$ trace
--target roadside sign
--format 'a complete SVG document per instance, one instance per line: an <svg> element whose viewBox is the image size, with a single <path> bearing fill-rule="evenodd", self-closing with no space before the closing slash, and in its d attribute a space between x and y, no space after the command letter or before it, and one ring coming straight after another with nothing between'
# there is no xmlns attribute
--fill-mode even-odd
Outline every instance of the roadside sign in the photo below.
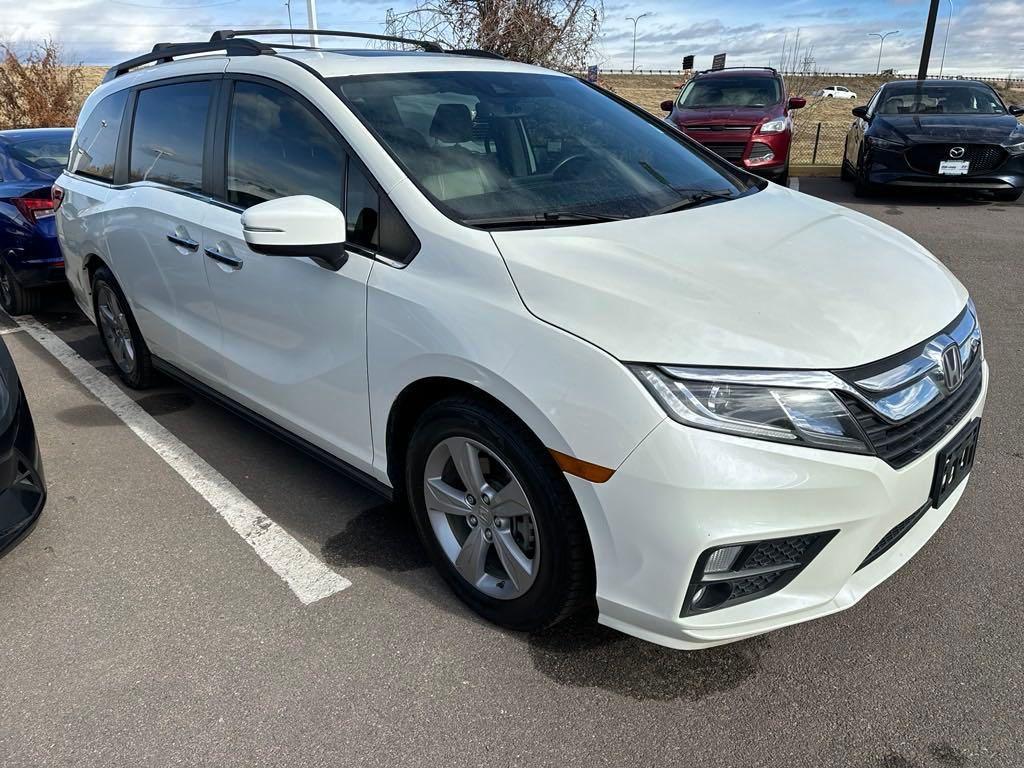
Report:
<svg viewBox="0 0 1024 768"><path fill-rule="evenodd" d="M727 53L720 53L715 55L713 59L712 70L719 70L725 68Z"/></svg>
<svg viewBox="0 0 1024 768"><path fill-rule="evenodd" d="M599 78L599 67L596 65L588 66L587 73L587 81L591 83L597 83Z"/></svg>
<svg viewBox="0 0 1024 768"><path fill-rule="evenodd" d="M688 55L683 58L682 70L687 71L694 69L694 55Z"/></svg>

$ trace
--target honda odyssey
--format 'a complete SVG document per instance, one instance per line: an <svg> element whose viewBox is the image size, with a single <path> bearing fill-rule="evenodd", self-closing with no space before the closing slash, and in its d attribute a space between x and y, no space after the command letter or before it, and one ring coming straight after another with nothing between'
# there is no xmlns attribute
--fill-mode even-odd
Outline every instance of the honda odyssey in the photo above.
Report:
<svg viewBox="0 0 1024 768"><path fill-rule="evenodd" d="M733 641L850 607L909 560L931 537L961 499L975 453L988 379L976 309L959 281L920 244L865 216L760 179L724 161L662 120L580 79L476 51L444 51L435 43L416 43L423 51L295 49L257 41L267 31L217 32L209 43L170 44L114 67L81 110L68 171L57 180L57 221L69 282L128 387L147 387L159 372L185 382L408 507L428 553L451 589L477 613L509 629L538 630L596 603L602 623L668 647L695 649Z"/></svg>

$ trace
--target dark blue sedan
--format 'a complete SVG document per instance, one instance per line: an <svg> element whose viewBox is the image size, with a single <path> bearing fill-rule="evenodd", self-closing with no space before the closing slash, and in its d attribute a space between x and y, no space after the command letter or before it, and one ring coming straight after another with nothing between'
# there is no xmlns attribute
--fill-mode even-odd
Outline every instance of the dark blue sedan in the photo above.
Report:
<svg viewBox="0 0 1024 768"><path fill-rule="evenodd" d="M0 131L0 303L9 314L26 314L38 308L44 287L65 282L63 259L57 242L54 212L51 196L52 185L67 164L73 129L56 128Z"/></svg>

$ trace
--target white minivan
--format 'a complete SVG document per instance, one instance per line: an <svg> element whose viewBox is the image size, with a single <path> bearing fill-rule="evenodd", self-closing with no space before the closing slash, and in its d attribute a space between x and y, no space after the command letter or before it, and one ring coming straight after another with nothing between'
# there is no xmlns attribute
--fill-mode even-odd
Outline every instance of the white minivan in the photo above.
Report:
<svg viewBox="0 0 1024 768"><path fill-rule="evenodd" d="M114 68L81 110L69 168L54 191L68 278L81 309L93 318L125 384L145 388L159 372L177 378L407 506L430 555L452 590L479 614L508 628L535 631L596 603L602 623L669 647L692 649L733 641L849 607L904 564L932 536L961 498L974 456L988 380L976 310L962 284L921 245L866 216L759 179L730 165L652 115L580 79L476 51L327 50L274 46L253 32L218 32L209 43L166 45Z"/></svg>

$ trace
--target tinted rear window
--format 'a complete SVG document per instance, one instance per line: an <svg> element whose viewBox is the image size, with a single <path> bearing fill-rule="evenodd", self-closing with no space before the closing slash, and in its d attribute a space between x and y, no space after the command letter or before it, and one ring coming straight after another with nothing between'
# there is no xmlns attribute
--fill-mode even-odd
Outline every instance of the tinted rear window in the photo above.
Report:
<svg viewBox="0 0 1024 768"><path fill-rule="evenodd" d="M119 133L128 93L124 90L109 95L98 104L78 131L76 142L71 152L70 170L76 174L109 182L113 180L115 160Z"/></svg>
<svg viewBox="0 0 1024 768"><path fill-rule="evenodd" d="M54 177L58 176L67 164L69 155L70 136L63 138L52 137L22 140L11 145L8 150L10 156L17 161L33 169Z"/></svg>
<svg viewBox="0 0 1024 768"><path fill-rule="evenodd" d="M130 169L130 180L157 182L189 191L201 192L204 143L211 88L210 81L180 83L149 88L139 92L132 131Z"/></svg>

